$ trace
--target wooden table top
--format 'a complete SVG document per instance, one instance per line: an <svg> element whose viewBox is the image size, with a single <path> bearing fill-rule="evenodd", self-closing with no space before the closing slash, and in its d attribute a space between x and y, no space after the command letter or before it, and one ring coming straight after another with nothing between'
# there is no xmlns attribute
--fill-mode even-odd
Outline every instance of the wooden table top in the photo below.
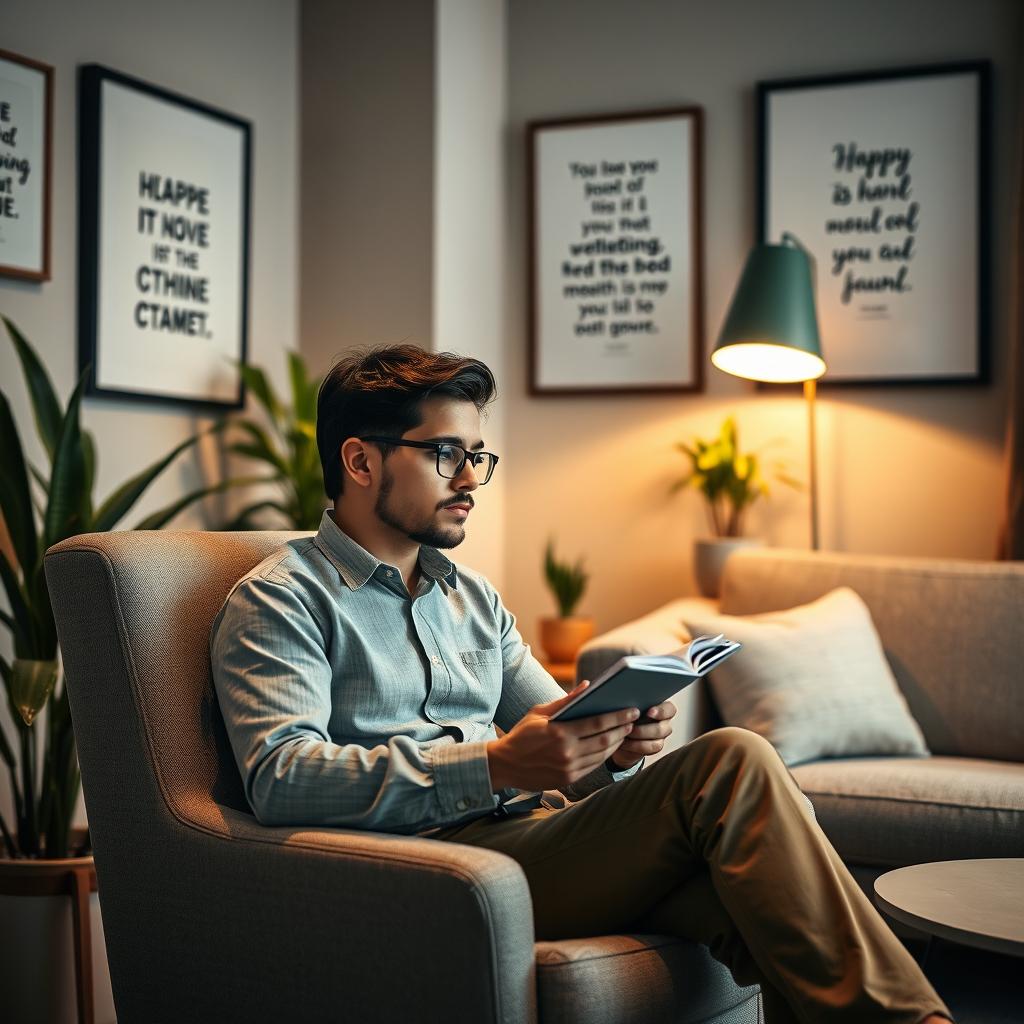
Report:
<svg viewBox="0 0 1024 1024"><path fill-rule="evenodd" d="M876 900L882 910L897 920L935 936L975 947L1024 957L1024 857L936 862L909 866L888 872L877 878L874 884Z"/></svg>

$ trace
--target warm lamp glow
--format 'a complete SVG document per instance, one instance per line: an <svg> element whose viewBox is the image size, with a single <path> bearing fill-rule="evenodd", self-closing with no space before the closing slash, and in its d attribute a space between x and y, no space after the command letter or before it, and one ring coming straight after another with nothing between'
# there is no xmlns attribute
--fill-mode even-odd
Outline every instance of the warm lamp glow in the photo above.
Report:
<svg viewBox="0 0 1024 1024"><path fill-rule="evenodd" d="M826 371L826 364L820 356L782 344L761 342L738 342L716 349L711 356L711 360L716 367L732 375L762 382L785 383L817 379Z"/></svg>

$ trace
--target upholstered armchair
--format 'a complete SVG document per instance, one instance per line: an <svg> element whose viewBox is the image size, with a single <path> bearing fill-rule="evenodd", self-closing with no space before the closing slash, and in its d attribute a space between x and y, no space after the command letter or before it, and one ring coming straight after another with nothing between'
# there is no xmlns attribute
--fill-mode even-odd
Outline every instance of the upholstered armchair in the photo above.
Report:
<svg viewBox="0 0 1024 1024"><path fill-rule="evenodd" d="M156 531L83 535L60 543L46 553L46 575L54 606L80 757L115 1002L120 1024L196 1021L283 1021L295 1018L368 1022L690 1022L753 1023L759 1019L757 989L739 988L704 948L667 937L618 935L535 944L530 895L523 872L511 858L491 851L419 838L340 830L260 826L248 809L211 685L208 649L209 626L234 582L293 534Z"/></svg>

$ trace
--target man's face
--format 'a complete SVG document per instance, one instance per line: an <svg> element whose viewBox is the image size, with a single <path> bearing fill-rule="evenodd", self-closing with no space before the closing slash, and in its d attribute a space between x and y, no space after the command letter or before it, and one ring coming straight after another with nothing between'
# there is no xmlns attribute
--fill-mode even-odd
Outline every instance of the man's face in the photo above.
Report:
<svg viewBox="0 0 1024 1024"><path fill-rule="evenodd" d="M469 459L454 479L446 479L437 473L435 450L398 447L383 461L381 483L375 506L375 513L381 521L418 543L438 548L453 548L465 540L465 523L474 504L473 492L479 485L475 470ZM402 435L403 440L452 442L470 450L483 449L479 414L472 402L432 397L421 404L423 423Z"/></svg>

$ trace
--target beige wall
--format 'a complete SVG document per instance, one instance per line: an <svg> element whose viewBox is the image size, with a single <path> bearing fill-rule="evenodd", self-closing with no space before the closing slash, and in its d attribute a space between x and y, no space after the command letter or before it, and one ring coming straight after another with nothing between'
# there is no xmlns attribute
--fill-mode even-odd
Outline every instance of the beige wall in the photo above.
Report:
<svg viewBox="0 0 1024 1024"><path fill-rule="evenodd" d="M297 6L293 0L179 0L173 5L137 0L94 0L87 4L64 0L5 0L3 11L3 48L55 65L52 222L52 281L32 285L0 277L0 312L14 320L40 351L61 398L67 400L76 379L76 66L94 61L230 111L253 121L253 181L250 253L250 360L266 366L279 386L287 382L283 350L296 346L298 241L298 51ZM157 405L86 398L81 421L96 437L98 452L97 496L102 497L211 419ZM207 481L218 479L222 468L213 442L202 453L183 456L154 484L125 521L126 526ZM45 455L35 436L29 404L14 351L5 334L0 339L0 377L30 458L45 465ZM173 525L201 529L238 505L241 494L181 516ZM0 780L0 809L9 810L7 782ZM0 631L0 650L9 654L7 630Z"/></svg>
<svg viewBox="0 0 1024 1024"><path fill-rule="evenodd" d="M506 455L510 559L504 595L531 639L537 616L552 611L539 571L544 538L553 533L566 556L585 555L593 577L581 611L593 613L603 630L692 589L691 540L706 533L703 510L695 493L667 498L669 482L684 468L673 441L713 432L727 412L737 414L744 444L755 447L780 436L792 468L805 478L806 432L803 405L792 393L766 394L709 367L706 394L692 397L531 398L526 393L524 126L529 119L689 104L705 107L705 272L707 341L712 345L754 233L755 160L755 81L983 57L994 60L994 139L992 197L993 383L987 387L831 389L819 401L822 546L849 551L986 558L993 555L1003 487L1001 456L1004 414L1011 172L1017 126L1022 7L1014 0L904 0L900 4L868 0L854 6L808 0L620 3L615 0L511 0L508 7L510 338L504 366L510 437ZM777 488L770 502L752 512L749 531L777 545L807 545L807 496Z"/></svg>
<svg viewBox="0 0 1024 1024"><path fill-rule="evenodd" d="M381 0L371 4L306 0L301 5L302 232L300 324L303 350L311 366L322 373L337 355L352 347L410 341L430 346L432 325L434 86L434 3L429 0Z"/></svg>
<svg viewBox="0 0 1024 1024"><path fill-rule="evenodd" d="M437 0L434 176L433 348L452 351L482 359L493 368L501 367L507 343L505 297L507 255L504 243L505 152L505 21L503 0ZM507 480L502 463L484 490L478 494L465 541L452 555L457 561L484 573L500 591L506 578ZM499 395L484 419L483 436L488 449L500 453L507 450L507 420L503 381L499 380Z"/></svg>

